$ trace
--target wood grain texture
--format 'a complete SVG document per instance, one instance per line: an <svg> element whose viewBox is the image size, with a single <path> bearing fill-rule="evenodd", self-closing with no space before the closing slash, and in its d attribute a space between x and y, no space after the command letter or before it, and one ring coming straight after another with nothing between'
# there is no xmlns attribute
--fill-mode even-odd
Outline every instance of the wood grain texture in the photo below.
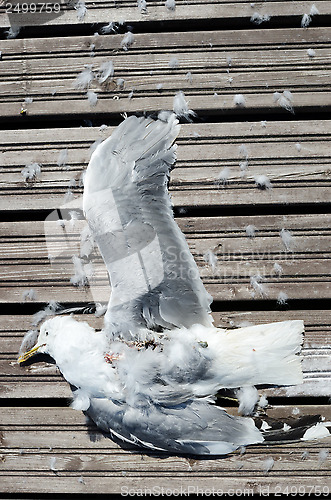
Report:
<svg viewBox="0 0 331 500"><path fill-rule="evenodd" d="M33 315L51 300L88 305L96 300L106 302L111 290L98 252L93 253L95 275L88 288L75 288L69 281L73 273L72 254L79 254L79 237L83 222L70 223L69 211L81 209L81 176L88 163L92 144L109 136L114 127L103 130L86 124L118 123L120 113L152 112L172 108L175 92L183 90L191 108L198 113L197 122L183 125L178 140L178 162L171 176L170 191L180 227L185 235L207 289L215 296L214 324L226 328L302 318L306 324L303 357L304 383L298 386L258 388L269 400L267 416L282 419L295 415L319 414L331 422L330 405L323 404L331 393L331 311L325 307L330 296L330 151L331 125L327 114L330 110L330 1L322 0L314 2L321 15L315 15L308 30L300 27L302 16L309 13L313 3L308 1L176 0L176 11L166 10L163 0L147 0L147 12L140 13L136 0L86 0L87 14L80 22L75 11L61 0L61 15L15 18L0 11L0 29L15 24L30 26L15 39L0 40L0 191L0 209L5 220L0 222L0 400L0 495L13 497L24 493L35 498L50 498L53 492L69 498L71 494L153 494L217 492L240 495L301 494L326 496L331 487L330 438L316 441L250 447L219 459L203 460L141 452L118 444L100 434L82 413L66 407L72 392L54 365L43 363L24 368L17 365L17 354L26 331L36 327ZM95 79L89 87L97 93L98 103L92 108L84 92L73 88L73 81L86 65L93 65L94 71L111 59L116 73L107 86L100 86ZM39 162L42 174L39 180L25 185L21 171L30 162ZM291 90L294 114L280 106L273 93ZM119 30L123 34L99 34L108 21L127 21ZM135 40L127 52L120 47L124 33L131 23ZM78 314L74 317L101 329L103 319L90 314ZM269 177L273 189L259 190L254 179L261 174ZM209 249L217 255L217 267L213 271L203 258ZM262 275L264 288L263 295L252 287L251 276ZM272 19L257 26L249 20L255 11ZM285 228L294 236L287 249L279 234ZM67 169L57 165L60 152L68 149ZM288 306L276 304L280 291L289 295ZM257 236L248 239L244 228L254 224ZM238 107L233 98L239 93L245 97L245 107ZM24 299L23 294L34 288L36 301ZM56 222L59 216L66 219L64 230ZM218 178L226 167L227 179L224 183ZM271 470L266 471L266 459L273 459ZM179 61L175 69L168 65L172 59ZM116 82L120 77L125 81L122 89ZM233 406L227 410L235 415L239 411ZM275 271L274 264L282 266L282 273Z"/></svg>
<svg viewBox="0 0 331 500"><path fill-rule="evenodd" d="M193 488L216 489L227 491L246 488L257 493L262 486L271 493L287 486L289 480L292 487L330 487L330 458L322 459L321 451L330 445L330 438L317 442L302 442L283 445L255 446L247 447L244 453L236 452L227 457L211 460L190 459L164 454L143 454L126 447L122 448L109 439L99 434L93 426L87 426L82 413L66 408L37 408L25 409L8 407L1 410L1 491L12 491L11 481L15 481L16 491L37 493L44 492L50 493L59 491L81 493L119 493L127 487L136 492L144 488ZM295 409L302 415L320 413L330 420L330 413L327 407L308 408L301 405ZM284 406L267 410L271 417L283 418L291 414L292 408ZM268 457L274 460L273 467L267 473L265 461ZM24 440L22 443L22 431L24 431Z"/></svg>
<svg viewBox="0 0 331 500"><path fill-rule="evenodd" d="M177 164L171 175L170 191L173 203L178 206L199 206L287 204L292 203L302 204L307 202L319 204L329 202L331 194L331 163L329 143L331 135L330 121L325 120L285 122L251 122L200 124L184 124L178 139ZM89 162L90 148L95 141L104 139L110 135L112 127L102 131L95 127L52 130L48 129L40 131L0 131L0 157L3 165L0 186L2 194L0 205L1 210L31 210L60 208L64 203L69 188L77 199L76 206L80 205L82 192L81 175ZM31 162L39 162L42 166L40 179L27 185L24 181L21 172L24 166ZM257 188L255 180L260 175L266 175L270 180L273 189L261 190ZM67 169L57 165L59 155L64 149L68 150ZM219 180L219 176L226 167L228 179L224 185ZM239 166L246 162L245 171Z"/></svg>
<svg viewBox="0 0 331 500"><path fill-rule="evenodd" d="M303 29L292 30L271 30L261 37L261 30L242 30L239 37L235 31L213 32L198 32L151 34L137 34L133 46L126 51L121 49L122 35L65 38L58 45L53 38L40 40L18 40L16 46L12 40L3 41L0 84L1 117L26 120L37 118L71 116L89 116L115 114L126 112L152 112L173 107L173 97L178 90L184 91L191 106L198 114L236 114L240 116L247 113L280 113L286 116L290 112L284 109L274 97L274 93L289 90L293 93L293 112L322 111L330 108L330 99L328 90L330 78L330 35L325 28ZM98 100L95 106L90 105L85 91L74 89L75 79L87 64L97 73L101 63L113 60L115 71L114 78L101 87L95 78L89 88L97 92ZM237 93L245 96L245 107L235 105L234 97ZM309 48L315 50L315 56L310 58L307 52ZM170 69L171 60L176 60L177 67ZM117 85L118 78L124 80L123 87ZM23 108L26 117L19 117ZM34 100L26 103L25 98Z"/></svg>
<svg viewBox="0 0 331 500"><path fill-rule="evenodd" d="M13 24L25 26L58 25L67 25L103 23L111 21L116 22L133 22L146 23L154 21L184 21L212 19L216 21L234 21L244 19L248 21L256 11L262 15L266 14L274 18L295 18L300 26L300 22L303 15L310 12L312 3L305 1L277 2L259 3L253 6L251 2L234 0L230 2L222 0L198 0L177 0L175 10L171 11L165 8L163 1L147 1L147 11L142 12L138 9L135 1L115 1L110 0L106 2L101 1L86 1L87 12L83 19L78 19L77 13L74 9L67 6L68 2L61 0L59 2L62 6L60 15L38 13L38 18L32 14L20 15L0 13L0 27L7 27ZM325 0L319 0L317 5L320 15L330 15L330 4Z"/></svg>
<svg viewBox="0 0 331 500"><path fill-rule="evenodd" d="M285 292L289 299L328 298L330 293L329 261L330 257L330 216L320 214L308 216L303 215L275 216L246 216L214 218L179 218L178 222L185 235L206 287L216 301L267 299L276 301L280 292ZM66 222L64 229L56 223L54 219L44 222L10 222L1 224L0 274L2 281L0 292L2 301L6 303L22 303L24 293L31 288L35 290L38 302L57 300L63 303L75 301L107 301L110 294L107 274L103 262L96 248L90 259L93 264L94 274L91 278L89 287L75 287L69 282L74 273L72 255L80 255L80 232L85 225L85 221ZM213 269L206 261L207 251L212 251L217 258L217 265ZM264 289L260 291L254 289L252 282L253 276L261 276ZM292 239L286 248L280 233L284 229L290 233ZM256 237L248 238L245 229L249 225L256 227ZM275 264L281 266L280 273L275 270Z"/></svg>

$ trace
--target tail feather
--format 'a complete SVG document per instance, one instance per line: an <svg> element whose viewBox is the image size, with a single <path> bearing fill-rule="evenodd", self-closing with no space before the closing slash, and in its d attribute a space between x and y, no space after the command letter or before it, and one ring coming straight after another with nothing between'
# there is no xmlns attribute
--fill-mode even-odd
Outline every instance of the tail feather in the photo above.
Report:
<svg viewBox="0 0 331 500"><path fill-rule="evenodd" d="M266 384L277 385L292 385L299 384L303 381L300 352L303 339L304 324L301 320L296 320L246 327L227 331L224 335L220 335L214 347L218 350L222 369L222 387L231 388Z"/></svg>

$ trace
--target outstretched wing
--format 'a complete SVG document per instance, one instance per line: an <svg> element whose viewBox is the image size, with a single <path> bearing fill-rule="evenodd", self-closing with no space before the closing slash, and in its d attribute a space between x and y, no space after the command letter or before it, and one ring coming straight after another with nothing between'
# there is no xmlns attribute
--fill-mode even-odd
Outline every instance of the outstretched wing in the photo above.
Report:
<svg viewBox="0 0 331 500"><path fill-rule="evenodd" d="M107 268L110 278L112 290L105 319L105 326L115 334L135 336L139 327L157 330L182 326L189 327L196 322L208 326L212 323L209 307L212 299L203 286L197 267L182 233L174 220L167 188L170 170L176 159L174 141L178 134L180 127L174 114L170 114L165 121L132 116L124 120L107 140L100 144L92 155L85 177L83 202L84 212Z"/></svg>

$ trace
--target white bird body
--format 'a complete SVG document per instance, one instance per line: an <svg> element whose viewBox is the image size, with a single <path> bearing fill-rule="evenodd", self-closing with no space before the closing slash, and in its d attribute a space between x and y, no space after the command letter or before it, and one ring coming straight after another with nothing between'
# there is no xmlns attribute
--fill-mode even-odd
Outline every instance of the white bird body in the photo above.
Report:
<svg viewBox="0 0 331 500"><path fill-rule="evenodd" d="M161 120L131 117L124 120L114 133L94 151L86 174L84 189L84 211L92 233L107 267L112 287L103 331L97 332L86 323L79 322L68 316L59 316L48 320L42 325L36 347L29 352L43 352L53 357L66 380L74 387L73 408L85 411L99 427L126 441L150 448L182 453L222 455L248 444L263 442L264 438L251 418L231 416L214 404L214 396L219 389L249 387L259 384L290 385L303 382L299 352L302 341L303 321L291 321L227 330L214 327L210 311L211 298L204 288L196 265L183 235L174 220L167 190L169 171L175 160L175 147L173 143L180 129L174 114L163 114ZM29 358L29 353L20 360Z"/></svg>

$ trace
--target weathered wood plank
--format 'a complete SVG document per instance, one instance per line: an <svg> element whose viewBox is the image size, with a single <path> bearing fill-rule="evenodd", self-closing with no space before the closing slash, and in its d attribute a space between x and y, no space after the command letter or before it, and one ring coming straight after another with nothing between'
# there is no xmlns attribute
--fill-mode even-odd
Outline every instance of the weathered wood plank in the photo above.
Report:
<svg viewBox="0 0 331 500"><path fill-rule="evenodd" d="M330 198L330 176L331 162L328 144L331 134L330 121L314 121L304 122L290 122L262 123L192 124L183 125L178 141L178 162L171 176L171 192L176 205L230 205L292 203L303 203L309 200L316 203L327 203ZM70 182L77 185L71 189L78 197L83 188L78 187L80 177L89 160L89 148L94 141L108 136L114 128L100 132L99 128L46 130L30 131L0 131L0 155L3 166L0 183L2 189L1 210L55 209L62 205ZM25 185L21 172L25 164L36 161L42 164L41 179L29 186ZM262 191L257 189L254 179L261 174L269 176L273 189ZM68 149L68 170L57 166L59 154L64 149ZM219 184L219 176L224 167L228 167L228 183L224 186ZM248 161L245 177L239 164Z"/></svg>
<svg viewBox="0 0 331 500"><path fill-rule="evenodd" d="M0 473L3 491L11 491L10 480L15 480L16 491L53 492L91 492L96 493L125 492L125 486L133 492L145 488L186 489L204 488L209 491L214 488L224 491L247 488L258 493L263 486L269 493L287 487L290 476L292 487L309 486L329 488L330 482L329 457L322 458L322 454L330 442L330 438L314 442L291 443L284 445L247 447L244 453L235 452L225 458L209 460L189 460L184 457L172 456L149 453L133 453L128 449L122 449L112 441L96 433L95 428L90 428L88 433L82 413L65 408L21 408L6 408L2 410L2 421L1 448L2 465ZM310 408L301 406L295 409L302 415L321 413L330 421L330 408L326 407ZM291 415L292 407L273 407L267 411L271 417L280 418ZM271 471L265 471L265 459L271 457L275 460ZM22 432L24 428L24 439L22 443ZM170 477L172 487L168 486Z"/></svg>
<svg viewBox="0 0 331 500"><path fill-rule="evenodd" d="M330 291L329 263L330 257L330 214L302 215L276 216L269 216L206 218L182 218L176 219L187 238L191 251L197 262L201 276L215 300L229 301L234 300L264 298L276 300L281 291L286 293L290 299L319 298L328 298ZM62 303L75 301L107 301L110 293L105 267L97 251L93 255L94 275L90 281L90 287L76 288L69 281L74 272L72 256L80 254L80 231L85 226L85 221L77 221L74 226L68 220L64 229L54 221L41 222L1 223L1 246L0 255L2 286L0 291L3 302L23 302L23 293L31 288L35 290L38 301L60 300ZM205 260L205 254L210 250L217 256L217 264L213 270ZM251 278L258 275L262 277L264 290L259 292L253 288ZM286 248L280 234L282 229L291 230L292 239ZM256 237L248 238L245 229L249 225L256 227ZM275 262L282 267L281 272L274 271Z"/></svg>
<svg viewBox="0 0 331 500"><path fill-rule="evenodd" d="M322 109L330 106L328 87L330 76L330 37L322 27L314 30L305 38L300 29L294 31L294 40L299 40L307 45L288 45L290 38L280 29L280 41L273 32L266 31L265 43L274 43L262 47L259 31L250 30L243 33L243 39L237 37L236 46L220 48L224 42L216 42L215 32L187 33L174 36L178 43L176 48L167 41L172 34L165 34L155 42L153 35L138 34L136 44L128 51L119 50L121 37L117 35L66 39L65 57L54 43L54 39L43 40L43 45L38 47L38 42L17 41L26 58L19 58L16 46L10 41L4 42L0 82L1 117L19 117L22 107L28 117L56 116L82 114L94 116L96 112L102 114L172 109L174 93L180 89L185 91L192 107L199 113L234 113L271 111L279 113L288 113L274 100L273 92L288 89L293 92L293 105L295 110ZM110 57L115 65L115 79L107 88L91 85L98 93L98 103L91 107L84 92L75 90L73 84L75 78L85 65L92 65L95 70ZM245 109L238 107L233 100L237 93L244 93L246 101ZM310 41L316 49L314 58L307 55L307 48ZM169 61L176 56L179 68L169 69ZM117 78L125 79L124 88L119 89L116 83ZM225 32L221 39L226 38L233 42L233 33ZM93 45L93 59L87 49ZM33 98L33 102L23 102L26 97ZM254 45L246 47L246 38ZM187 77L188 70L192 74Z"/></svg>
<svg viewBox="0 0 331 500"><path fill-rule="evenodd" d="M1 479L4 492L12 492L15 483L15 492L26 493L33 491L39 493L61 492L66 494L75 493L110 494L135 495L139 496L148 495L206 495L227 495L231 496L238 495L265 495L294 492L311 494L315 492L319 497L322 491L327 496L330 489L330 479L323 476L323 471L319 474L307 471L303 476L294 477L291 465L286 473L279 473L273 478L263 472L258 475L254 472L246 478L234 477L217 474L205 474L202 478L197 478L188 471L181 476L177 475L175 479L171 473L165 476L155 477L155 474L141 476L126 474L125 470L121 474L103 473L99 475L61 475L53 472L32 474L26 477L23 473L3 475ZM261 471L264 461L260 457L256 461ZM237 468L241 466L240 462Z"/></svg>
<svg viewBox="0 0 331 500"><path fill-rule="evenodd" d="M36 118L55 117L65 119L68 115L72 118L76 115L81 115L94 117L96 112L102 115L143 112L153 113L163 109L169 110L173 109L173 100L175 91L160 94L156 89L152 94L148 91L134 94L130 99L131 91L118 99L111 94L101 94L95 107L90 105L86 95L72 99L59 96L44 98L35 97L33 102L26 105L23 100L31 94L30 89L18 97L16 102L6 101L1 108L1 116L19 118L23 109L25 115ZM275 101L273 94L276 90L282 92L288 88L296 75L287 72L282 74L281 80L268 92L263 91L262 86L265 88L265 80L260 89L255 92L252 87L245 90L241 88L225 93L221 91L215 96L214 87L222 88L223 83L215 80L206 92L186 89L184 85L179 85L177 90L184 90L191 107L200 115L209 114L220 114L225 115L234 113L239 116L245 113L253 113L262 114L274 113L286 115L288 112ZM293 91L293 101L294 109L304 112L310 112L328 110L331 105L330 97L326 84L324 89L312 89L307 93L300 90ZM238 91L244 94L245 102L245 107L236 106L234 98ZM299 85L302 90L306 74L302 72ZM325 81L330 76L324 71ZM317 79L319 74L314 74L311 79ZM49 86L46 94L51 95Z"/></svg>
<svg viewBox="0 0 331 500"><path fill-rule="evenodd" d="M38 13L38 16L29 13L25 15L0 13L0 27L7 27L11 24L25 26L84 24L105 23L106 20L120 23L124 21L129 22L173 21L212 19L225 22L231 20L249 20L256 10L262 15L268 15L274 18L276 17L298 18L298 26L303 15L310 12L312 2L302 1L284 2L284 1L264 3L256 5L246 1L237 1L227 2L216 0L206 2L193 0L177 1L175 10L171 11L165 8L163 1L147 2L147 12L140 12L135 2L115 3L111 1L106 2L86 1L87 11L83 19L79 19L75 10L67 7L67 2L59 0L62 8L60 15L53 15ZM316 2L320 15L330 15L330 7L327 1L321 0Z"/></svg>
<svg viewBox="0 0 331 500"><path fill-rule="evenodd" d="M197 31L193 33L189 31L158 32L156 37L154 33L134 33L134 43L130 48L129 54L150 53L169 54L183 49L188 52L197 51L208 53L214 50L235 51L241 49L241 57L235 58L238 65L246 56L247 50L255 46L262 51L273 47L273 53L276 58L282 57L283 51L289 48L299 50L312 47L321 49L327 49L331 41L330 31L328 27L311 27L307 30L298 29L274 29L240 30L240 37L237 30ZM91 36L75 36L48 38L34 38L1 40L2 54L2 61L15 60L21 60L23 55L25 60L56 56L77 57L90 56L92 50L97 55L111 57L123 57L124 53L121 47L122 35L100 36L99 34ZM320 61L319 51L316 51L316 61ZM218 64L224 65L223 58ZM306 57L301 63L305 64ZM70 71L70 67L65 70Z"/></svg>

